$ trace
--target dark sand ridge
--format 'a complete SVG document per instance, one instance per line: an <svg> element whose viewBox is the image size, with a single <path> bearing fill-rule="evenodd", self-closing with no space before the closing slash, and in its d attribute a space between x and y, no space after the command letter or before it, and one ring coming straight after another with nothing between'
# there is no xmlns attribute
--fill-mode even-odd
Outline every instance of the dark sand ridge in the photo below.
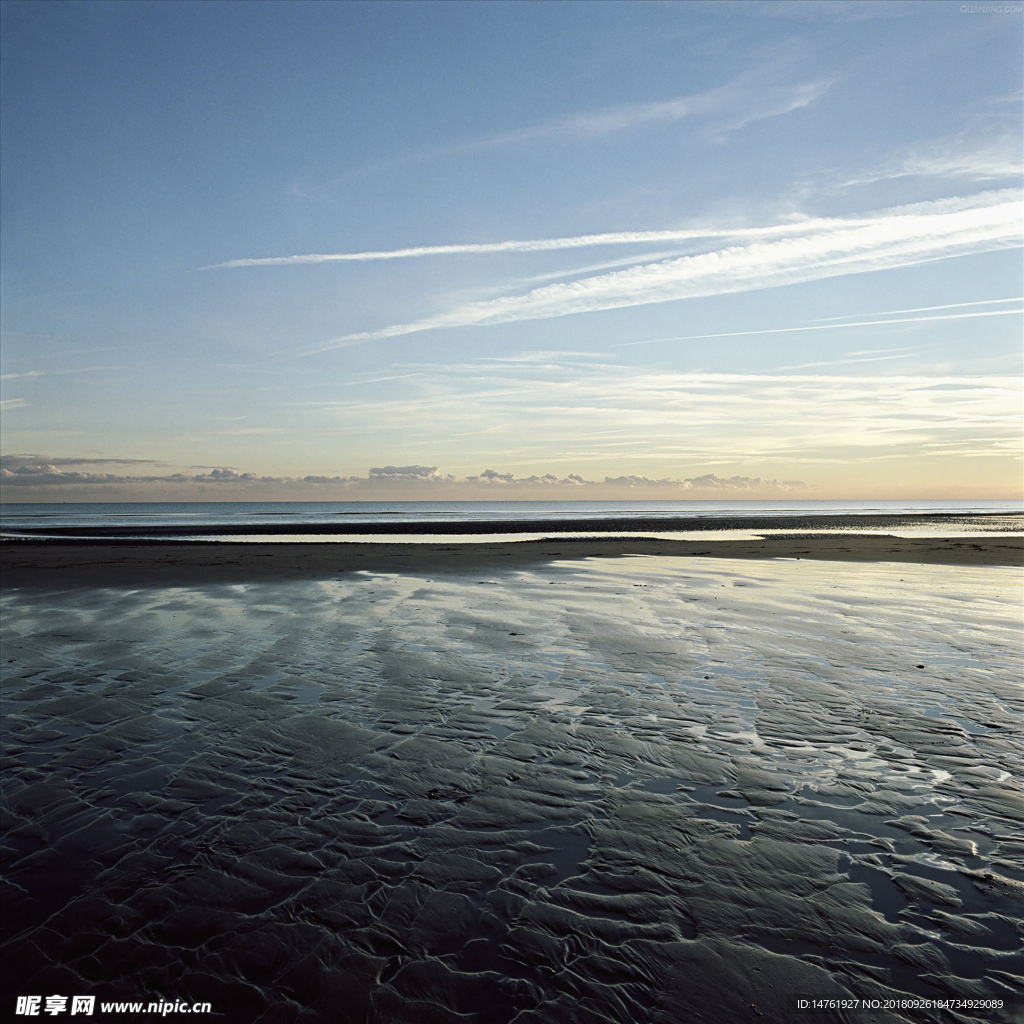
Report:
<svg viewBox="0 0 1024 1024"><path fill-rule="evenodd" d="M958 527L971 526L981 529L1021 528L1024 513L991 512L875 513L798 514L773 516L761 514L744 515L715 512L706 514L699 513L571 518L567 517L463 520L449 520L440 516L402 520L359 522L359 513L346 513L318 523L292 523L286 527L292 533L410 534L433 533L480 533L491 534L587 531L621 533L657 531L750 530L775 529L817 531L858 527L875 530L925 524ZM244 524L205 525L99 526L62 526L56 532L65 537L196 536L209 534L212 529L219 533L273 534L281 532L290 517L283 513L264 523L248 521ZM53 534L53 530L26 528L18 532Z"/></svg>
<svg viewBox="0 0 1024 1024"><path fill-rule="evenodd" d="M196 585L205 583L327 578L355 570L420 571L466 571L485 566L531 566L562 558L615 557L638 554L658 557L787 558L864 562L906 562L954 565L1024 565L1024 534L1009 536L900 537L836 532L765 537L755 540L678 541L634 536L616 537L553 538L545 540L467 543L310 543L294 542L267 544L189 541L122 541L19 540L0 542L0 566L6 587L157 585Z"/></svg>
<svg viewBox="0 0 1024 1024"><path fill-rule="evenodd" d="M930 565L884 559L893 538L830 538L820 557L878 557L879 563L630 556L616 540L601 550L621 557L568 560L582 548L566 541L432 549L318 545L6 545L3 610L4 809L2 958L8 991L208 999L229 1022L368 1022L498 1024L657 1024L826 1020L882 1023L1019 1020L1024 989L1020 900L1024 887L1020 572L1012 566ZM1006 1011L887 1010L807 1018L794 1012L797 996L1001 998ZM925 540L934 558L977 558L995 541L968 539L966 551Z"/></svg>
<svg viewBox="0 0 1024 1024"><path fill-rule="evenodd" d="M682 532L787 530L808 532L921 528L1024 531L1024 513L909 513L763 516L715 514L662 515L609 517L485 520L450 520L434 518L368 522L349 521L345 515L318 523L290 523L286 514L269 521L240 524L170 525L132 525L128 523L106 526L19 527L17 534L28 538L34 535L72 539L192 538L239 535L263 536L285 533L292 535L408 535L481 534L485 535L586 533L615 534Z"/></svg>

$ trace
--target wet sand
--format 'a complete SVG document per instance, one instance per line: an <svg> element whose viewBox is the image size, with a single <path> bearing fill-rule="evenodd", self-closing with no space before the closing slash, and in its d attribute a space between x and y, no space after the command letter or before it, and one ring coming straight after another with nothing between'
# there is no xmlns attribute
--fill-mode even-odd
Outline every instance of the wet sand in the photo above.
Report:
<svg viewBox="0 0 1024 1024"><path fill-rule="evenodd" d="M1023 929L1021 555L1020 538L904 539L832 535L750 542L567 541L401 549L384 545L3 544L4 821L2 959L8 993L96 994L100 999L208 999L224 1021L581 1023L793 1021L798 997L1003 999L1005 1010L846 1009L807 1021L1008 1021L1021 1019Z"/></svg>
<svg viewBox="0 0 1024 1024"><path fill-rule="evenodd" d="M1024 565L1024 535L956 535L948 537L909 537L834 532L767 536L751 540L668 540L636 536L618 536L473 543L361 544L285 543L265 544L189 541L20 540L0 542L0 565L5 587L189 585L211 583L332 578L363 569L409 572L426 571L469 571L488 566L514 567L546 564L556 559L642 555L650 557L775 558L862 562L904 562L951 565Z"/></svg>

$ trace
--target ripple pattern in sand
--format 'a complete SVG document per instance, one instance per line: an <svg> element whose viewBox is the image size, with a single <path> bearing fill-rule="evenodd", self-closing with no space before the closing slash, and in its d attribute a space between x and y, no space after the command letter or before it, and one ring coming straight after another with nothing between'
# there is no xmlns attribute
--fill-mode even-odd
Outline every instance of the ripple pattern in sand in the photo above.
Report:
<svg viewBox="0 0 1024 1024"><path fill-rule="evenodd" d="M25 991L92 992L107 998L187 997L208 1001L230 1021L644 1022L789 1020L796 995L1021 997L1021 672L1019 570L629 557L502 573L407 575L356 573L332 581L179 589L12 592L4 600L4 965ZM974 1020L928 1012L873 1020Z"/></svg>

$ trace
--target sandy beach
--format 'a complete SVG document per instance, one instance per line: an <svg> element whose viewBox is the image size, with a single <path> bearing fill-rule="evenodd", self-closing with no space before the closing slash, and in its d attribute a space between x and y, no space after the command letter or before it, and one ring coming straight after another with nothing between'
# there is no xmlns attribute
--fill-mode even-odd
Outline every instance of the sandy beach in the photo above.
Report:
<svg viewBox="0 0 1024 1024"><path fill-rule="evenodd" d="M881 1000L877 1008L807 1018L848 1021L1008 1021L1019 1019L1022 879L1021 540L825 535L691 544L634 538L463 546L18 543L4 544L4 964L25 991L93 992L107 999L171 996L205 1001L230 1022L319 1021L629 1022L795 1021L800 997ZM966 1002L955 1012L904 1000L1001 1000L1002 1010Z"/></svg>

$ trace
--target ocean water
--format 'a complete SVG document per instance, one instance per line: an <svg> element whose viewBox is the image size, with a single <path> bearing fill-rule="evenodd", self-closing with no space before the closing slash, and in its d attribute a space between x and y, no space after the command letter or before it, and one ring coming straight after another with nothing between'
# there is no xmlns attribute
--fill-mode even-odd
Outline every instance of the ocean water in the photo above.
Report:
<svg viewBox="0 0 1024 1024"><path fill-rule="evenodd" d="M0 532L7 535L48 534L71 530L124 531L125 536L138 536L151 526L165 536L180 527L191 535L215 537L228 528L234 533L247 527L264 534L269 526L286 535L291 527L323 526L334 534L347 525L377 525L384 534L390 525L405 529L420 523L428 535L432 525L487 523L510 524L560 520L597 523L603 520L690 520L694 525L729 518L755 517L778 518L797 516L812 519L843 515L866 516L990 515L1024 513L1023 503L1007 500L903 501L827 501L774 499L749 501L631 501L576 501L226 502L108 503L6 503L0 506Z"/></svg>

